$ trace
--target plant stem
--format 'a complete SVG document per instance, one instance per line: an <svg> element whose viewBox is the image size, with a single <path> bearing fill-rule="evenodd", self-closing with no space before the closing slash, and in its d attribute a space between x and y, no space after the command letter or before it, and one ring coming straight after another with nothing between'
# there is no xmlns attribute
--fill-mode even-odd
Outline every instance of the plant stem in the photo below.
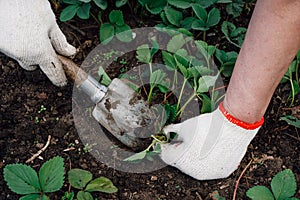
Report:
<svg viewBox="0 0 300 200"><path fill-rule="evenodd" d="M175 87L177 84L177 70L176 69L174 70L173 81L172 90L173 90L177 87Z"/></svg>
<svg viewBox="0 0 300 200"><path fill-rule="evenodd" d="M152 74L152 63L151 62L149 63L150 75Z"/></svg>
<svg viewBox="0 0 300 200"><path fill-rule="evenodd" d="M190 97L181 108L176 114L176 118L178 115L181 116L185 108L188 104L197 94L194 92Z"/></svg>
<svg viewBox="0 0 300 200"><path fill-rule="evenodd" d="M149 103L151 102L153 90L155 86L154 84L153 87L150 83L150 89L148 95L148 99L147 99Z"/></svg>
<svg viewBox="0 0 300 200"><path fill-rule="evenodd" d="M181 89L177 104L176 109L176 111L178 111L180 104L184 89L185 85L187 81L187 80L185 77L181 88Z"/></svg>
<svg viewBox="0 0 300 200"><path fill-rule="evenodd" d="M100 25L103 23L101 22L100 22L96 16L91 13L90 14L95 21Z"/></svg>
<svg viewBox="0 0 300 200"><path fill-rule="evenodd" d="M289 80L290 81L291 87L292 96L292 100L290 104L290 108L294 103L295 90L294 86L293 81L291 76Z"/></svg>
<svg viewBox="0 0 300 200"><path fill-rule="evenodd" d="M206 41L206 31L204 31L203 34L203 41Z"/></svg>

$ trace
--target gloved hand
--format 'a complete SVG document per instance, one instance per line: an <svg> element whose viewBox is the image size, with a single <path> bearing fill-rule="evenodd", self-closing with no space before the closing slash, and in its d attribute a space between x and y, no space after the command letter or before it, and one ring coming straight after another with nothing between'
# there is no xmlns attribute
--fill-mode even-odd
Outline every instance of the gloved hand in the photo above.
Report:
<svg viewBox="0 0 300 200"><path fill-rule="evenodd" d="M48 0L4 0L0 2L0 51L18 61L18 62L25 70L33 70L37 67L34 65L39 65L41 69L55 85L62 86L66 84L66 78L61 64L57 57L55 50L60 54L67 56L70 56L76 53L76 49L67 42L66 38L59 28L56 22L55 16L52 11Z"/></svg>
<svg viewBox="0 0 300 200"><path fill-rule="evenodd" d="M168 144L161 144L161 157L164 162L177 168L183 172L199 180L206 180L224 178L229 176L238 166L245 154L249 144L256 134L263 123L264 119L263 118L258 122L254 124L247 124L236 119L227 112L226 112L221 103L218 109L208 114L204 114L187 120L182 123L171 125L164 128L164 133L174 132L178 134L176 140Z"/></svg>

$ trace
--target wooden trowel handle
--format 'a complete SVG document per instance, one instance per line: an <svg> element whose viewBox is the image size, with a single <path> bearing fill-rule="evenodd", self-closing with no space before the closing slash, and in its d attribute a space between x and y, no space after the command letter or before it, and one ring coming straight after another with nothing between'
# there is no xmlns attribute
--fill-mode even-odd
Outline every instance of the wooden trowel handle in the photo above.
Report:
<svg viewBox="0 0 300 200"><path fill-rule="evenodd" d="M76 63L75 63L70 59L60 55L58 55L58 57L62 63L63 67L63 68L65 71L65 72L70 79L75 82L76 85L82 85L80 84L88 78L88 74L78 67Z"/></svg>

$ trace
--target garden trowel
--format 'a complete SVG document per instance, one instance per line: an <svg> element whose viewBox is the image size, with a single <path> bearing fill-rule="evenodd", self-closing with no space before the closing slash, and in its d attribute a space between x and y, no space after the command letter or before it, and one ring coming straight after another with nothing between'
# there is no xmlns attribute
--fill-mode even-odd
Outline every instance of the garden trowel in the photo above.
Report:
<svg viewBox="0 0 300 200"><path fill-rule="evenodd" d="M115 137L121 142L128 147L133 148L140 146L143 141L136 130L140 129L142 127L150 127L154 122L156 118L155 114L149 108L148 104L143 99L140 94L137 93L123 81L117 78L113 79L108 87L101 85L98 81L78 67L73 61L68 58L61 56L59 56L66 74L73 80L78 88L86 93L96 105L92 113L93 117Z"/></svg>

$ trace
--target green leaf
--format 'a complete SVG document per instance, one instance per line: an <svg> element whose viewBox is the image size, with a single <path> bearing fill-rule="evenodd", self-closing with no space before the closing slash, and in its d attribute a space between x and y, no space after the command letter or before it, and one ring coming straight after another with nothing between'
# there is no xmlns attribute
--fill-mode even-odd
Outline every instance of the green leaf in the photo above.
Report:
<svg viewBox="0 0 300 200"><path fill-rule="evenodd" d="M151 52L151 57L153 57L158 51L160 47L159 46L159 45L155 39L156 38L151 38L151 42L152 46L151 50L150 54Z"/></svg>
<svg viewBox="0 0 300 200"><path fill-rule="evenodd" d="M116 25L120 26L124 25L124 21L122 12L119 10L112 10L109 15L109 19L112 24L116 24Z"/></svg>
<svg viewBox="0 0 300 200"><path fill-rule="evenodd" d="M107 193L114 193L118 191L119 190L115 187L110 179L104 177L100 177L91 181L87 186L85 190L89 192L95 192L95 191Z"/></svg>
<svg viewBox="0 0 300 200"><path fill-rule="evenodd" d="M215 85L215 83L218 77L218 75L214 76L203 76L199 79L198 84L197 92L198 94L208 92L209 88Z"/></svg>
<svg viewBox="0 0 300 200"><path fill-rule="evenodd" d="M186 9L192 6L192 1L190 0L168 0L168 3L173 6L181 9Z"/></svg>
<svg viewBox="0 0 300 200"><path fill-rule="evenodd" d="M18 194L23 194L40 193L41 189L39 182L37 173L30 167L26 165L20 164L10 164L5 166L4 171L4 178L7 183L8 187L14 192Z"/></svg>
<svg viewBox="0 0 300 200"><path fill-rule="evenodd" d="M221 18L220 16L220 12L219 9L215 8L214 8L208 13L206 25L209 27L210 27L214 26L218 24Z"/></svg>
<svg viewBox="0 0 300 200"><path fill-rule="evenodd" d="M221 29L227 40L234 45L240 48L244 40L244 39L247 29L242 27L236 28L237 27L233 24L227 21L224 21L222 24ZM234 41L236 42L233 42Z"/></svg>
<svg viewBox="0 0 300 200"><path fill-rule="evenodd" d="M116 6L117 8L121 7L126 4L128 0L116 0Z"/></svg>
<svg viewBox="0 0 300 200"><path fill-rule="evenodd" d="M64 22L69 20L73 18L76 14L79 8L80 8L78 4L73 4L75 5L70 5L68 6L64 9L63 10L60 15L60 21Z"/></svg>
<svg viewBox="0 0 300 200"><path fill-rule="evenodd" d="M39 171L39 175L41 187L43 192L54 192L58 190L63 186L64 180L64 175L65 171L63 158L58 156L49 160L45 163L44 163Z"/></svg>
<svg viewBox="0 0 300 200"><path fill-rule="evenodd" d="M73 200L74 198L74 193L72 190L69 194L69 192L65 192L64 195L61 200Z"/></svg>
<svg viewBox="0 0 300 200"><path fill-rule="evenodd" d="M217 3L232 3L232 0L217 0L216 4Z"/></svg>
<svg viewBox="0 0 300 200"><path fill-rule="evenodd" d="M112 24L108 23L105 23L101 25L100 30L100 41L104 44L106 44L110 42L113 38L114 34L114 26Z"/></svg>
<svg viewBox="0 0 300 200"><path fill-rule="evenodd" d="M234 0L234 1L226 6L226 10L229 15L233 15L233 17L237 17L240 16L240 15L243 10L244 4L243 0Z"/></svg>
<svg viewBox="0 0 300 200"><path fill-rule="evenodd" d="M200 53L200 56L203 56L208 62L211 58L211 57L214 53L216 49L216 47L212 45L208 45L206 42L202 41L195 41L196 46Z"/></svg>
<svg viewBox="0 0 300 200"><path fill-rule="evenodd" d="M267 187L263 186L255 186L251 188L246 192L247 197L251 198L253 200L275 200L271 192Z"/></svg>
<svg viewBox="0 0 300 200"><path fill-rule="evenodd" d="M219 195L218 191L214 191L212 194L212 196L213 200L227 200L225 198Z"/></svg>
<svg viewBox="0 0 300 200"><path fill-rule="evenodd" d="M79 4L78 0L64 0L61 2L68 4Z"/></svg>
<svg viewBox="0 0 300 200"><path fill-rule="evenodd" d="M226 77L230 77L232 73L236 60L238 55L237 52L232 51L230 52L226 52L222 50L216 49L215 55L218 60L221 64L220 69L221 73Z"/></svg>
<svg viewBox="0 0 300 200"><path fill-rule="evenodd" d="M214 4L216 0L196 0L196 3L201 6L201 7L206 8Z"/></svg>
<svg viewBox="0 0 300 200"><path fill-rule="evenodd" d="M202 97L202 101L201 114L208 113L213 112L211 111L215 108L215 104L210 98L210 97L205 94L200 94Z"/></svg>
<svg viewBox="0 0 300 200"><path fill-rule="evenodd" d="M93 0L96 5L103 10L105 10L106 9L108 5L107 0Z"/></svg>
<svg viewBox="0 0 300 200"><path fill-rule="evenodd" d="M78 0L85 3L88 3L92 0Z"/></svg>
<svg viewBox="0 0 300 200"><path fill-rule="evenodd" d="M204 8L201 6L197 4L193 4L193 6L192 7L194 12L198 18L199 19L204 23L206 24L207 18L207 13L205 9L206 8Z"/></svg>
<svg viewBox="0 0 300 200"><path fill-rule="evenodd" d="M108 86L111 82L112 81L105 71L102 66L99 66L98 70L98 74L100 78L99 82L103 85Z"/></svg>
<svg viewBox="0 0 300 200"><path fill-rule="evenodd" d="M181 27L187 29L188 30L192 29L192 26L193 22L197 19L194 17L188 17L184 18L184 19L181 23Z"/></svg>
<svg viewBox="0 0 300 200"><path fill-rule="evenodd" d="M164 104L164 108L167 116L167 120L171 123L173 123L175 121L177 112L176 108L177 106L176 104L172 105L171 106L168 102L167 104Z"/></svg>
<svg viewBox="0 0 300 200"><path fill-rule="evenodd" d="M297 117L289 115L286 116L282 117L281 116L280 120L284 120L285 121L289 124L296 127L296 128L300 128L300 119L297 118Z"/></svg>
<svg viewBox="0 0 300 200"><path fill-rule="evenodd" d="M19 199L20 200L50 200L50 199L47 195L43 194L41 197L41 194L31 194L24 196Z"/></svg>
<svg viewBox="0 0 300 200"><path fill-rule="evenodd" d="M83 189L86 185L92 178L92 173L91 173L88 171L80 169L71 169L68 173L68 180L72 187L79 189Z"/></svg>
<svg viewBox="0 0 300 200"><path fill-rule="evenodd" d="M209 28L207 27L205 22L201 20L196 19L192 24L192 29L196 30L205 31L209 30Z"/></svg>
<svg viewBox="0 0 300 200"><path fill-rule="evenodd" d="M143 151L142 151L138 153L133 154L133 155L123 160L124 161L135 161L144 159L147 153L147 151L145 150Z"/></svg>
<svg viewBox="0 0 300 200"><path fill-rule="evenodd" d="M294 96L296 96L299 92L299 84L297 80L293 80L292 82L294 90ZM291 94L292 96L292 92L291 90Z"/></svg>
<svg viewBox="0 0 300 200"><path fill-rule="evenodd" d="M144 44L138 47L137 48L137 56L136 56L139 61L145 63L151 63L151 59L152 59L150 50L148 44Z"/></svg>
<svg viewBox="0 0 300 200"><path fill-rule="evenodd" d="M130 27L126 24L125 24L121 26L117 26L116 29L116 37L122 42L128 42L132 41L133 37L132 39L132 32Z"/></svg>
<svg viewBox="0 0 300 200"><path fill-rule="evenodd" d="M171 24L176 26L180 26L181 21L183 17L182 12L179 11L169 6L170 7L165 8L165 11L166 17Z"/></svg>
<svg viewBox="0 0 300 200"><path fill-rule="evenodd" d="M152 1L148 1L145 5L146 9L152 14L159 14L164 8L167 4L167 0L150 0Z"/></svg>
<svg viewBox="0 0 300 200"><path fill-rule="evenodd" d="M79 18L84 19L88 19L90 16L90 11L91 5L88 3L84 3L82 6L81 5L77 11L77 14Z"/></svg>
<svg viewBox="0 0 300 200"><path fill-rule="evenodd" d="M167 69L172 70L176 70L176 65L177 65L175 60L173 56L169 53L165 51L162 51L162 56L164 63L167 68Z"/></svg>
<svg viewBox="0 0 300 200"><path fill-rule="evenodd" d="M183 47L184 44L185 46L185 40L183 36L183 34L178 34L174 36L170 39L170 40L167 45L167 51L174 53L176 52Z"/></svg>
<svg viewBox="0 0 300 200"><path fill-rule="evenodd" d="M158 69L160 70L156 70L151 74L150 79L150 85L154 86L155 85L162 84L163 86L164 82L163 80L166 74L162 70Z"/></svg>
<svg viewBox="0 0 300 200"><path fill-rule="evenodd" d="M93 200L93 196L88 192L80 191L78 192L76 198L77 196L77 200Z"/></svg>
<svg viewBox="0 0 300 200"><path fill-rule="evenodd" d="M287 198L292 197L296 192L297 186L295 176L291 170L289 169L287 169L280 172L274 176L271 182L271 185L272 191L276 200L283 200Z"/></svg>

